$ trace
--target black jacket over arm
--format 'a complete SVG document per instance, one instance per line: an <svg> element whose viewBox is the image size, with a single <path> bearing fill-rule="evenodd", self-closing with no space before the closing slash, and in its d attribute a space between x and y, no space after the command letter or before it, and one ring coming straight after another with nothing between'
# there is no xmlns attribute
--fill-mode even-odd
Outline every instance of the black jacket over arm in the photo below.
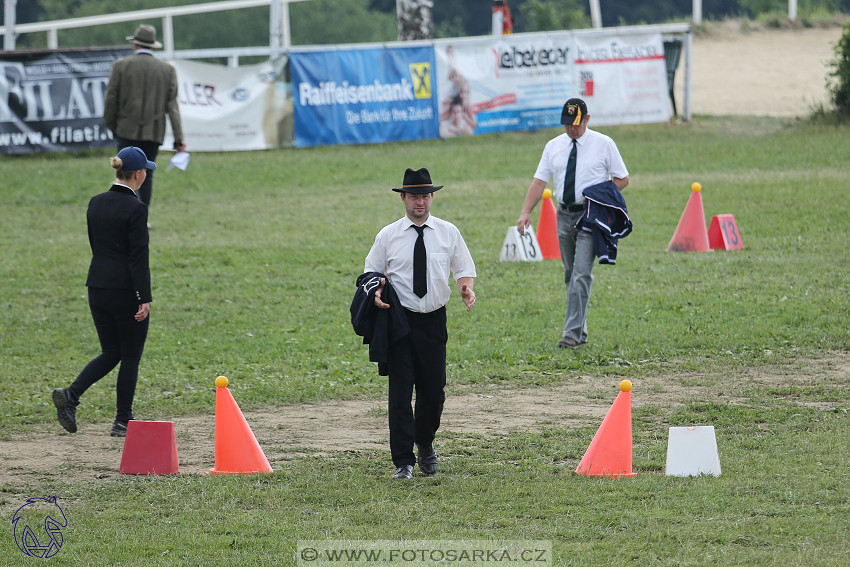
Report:
<svg viewBox="0 0 850 567"><path fill-rule="evenodd" d="M92 258L86 283L89 287L132 290L135 294L139 304L152 302L149 264L149 238L147 226L148 209L130 188L120 185L113 185L108 191L91 198L87 213L88 233L92 254Z"/></svg>
<svg viewBox="0 0 850 567"><path fill-rule="evenodd" d="M391 307L387 309L378 308L374 303L374 294L379 287L381 278L386 279L386 275L376 272L367 272L357 277L356 284L357 288L350 309L352 325L356 334L363 337L363 344L369 344L369 360L378 363L379 375L384 376L388 375L386 364L391 344L409 334L410 330L403 309L393 288L387 279L381 299Z"/></svg>

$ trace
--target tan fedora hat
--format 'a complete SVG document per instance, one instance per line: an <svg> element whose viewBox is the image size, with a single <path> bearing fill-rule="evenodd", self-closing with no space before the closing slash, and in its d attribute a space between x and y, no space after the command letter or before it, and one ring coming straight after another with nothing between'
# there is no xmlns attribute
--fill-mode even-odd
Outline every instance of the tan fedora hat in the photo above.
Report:
<svg viewBox="0 0 850 567"><path fill-rule="evenodd" d="M126 40L143 47L154 49L163 47L162 43L156 40L156 28L150 25L142 24L136 30L133 36L127 36Z"/></svg>

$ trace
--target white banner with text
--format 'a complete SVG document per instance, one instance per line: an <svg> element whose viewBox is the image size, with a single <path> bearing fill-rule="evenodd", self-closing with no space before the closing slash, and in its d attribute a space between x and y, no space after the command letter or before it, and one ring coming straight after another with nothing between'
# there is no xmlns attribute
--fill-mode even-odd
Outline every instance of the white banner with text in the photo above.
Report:
<svg viewBox="0 0 850 567"><path fill-rule="evenodd" d="M278 75L271 62L235 68L182 60L170 62L176 68L178 77L178 97L185 140L190 151L233 151L278 148L281 144L281 124L291 112L291 106L278 86ZM172 146L172 135L169 129L163 146L167 148Z"/></svg>

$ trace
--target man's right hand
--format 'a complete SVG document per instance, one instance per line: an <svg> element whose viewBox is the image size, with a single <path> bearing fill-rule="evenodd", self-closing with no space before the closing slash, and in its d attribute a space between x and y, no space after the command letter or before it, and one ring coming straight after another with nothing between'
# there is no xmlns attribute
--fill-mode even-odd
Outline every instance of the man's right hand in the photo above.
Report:
<svg viewBox="0 0 850 567"><path fill-rule="evenodd" d="M522 213L519 218L517 225L517 229L521 236L525 234L525 229L530 226L530 214L526 213Z"/></svg>
<svg viewBox="0 0 850 567"><path fill-rule="evenodd" d="M379 288L375 291L374 298L374 303L377 307L382 309L386 309L390 308L390 305L382 301L382 293L385 287L386 279L381 277Z"/></svg>
<svg viewBox="0 0 850 567"><path fill-rule="evenodd" d="M517 225L517 229L521 235L525 235L525 229L531 225L530 221L531 213L542 198L542 194L545 188L546 182L536 178L534 178L529 186Z"/></svg>

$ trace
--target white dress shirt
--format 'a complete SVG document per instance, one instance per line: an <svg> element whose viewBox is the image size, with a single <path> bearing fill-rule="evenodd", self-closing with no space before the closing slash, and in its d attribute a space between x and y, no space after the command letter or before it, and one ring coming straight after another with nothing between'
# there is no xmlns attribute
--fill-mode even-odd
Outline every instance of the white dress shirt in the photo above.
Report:
<svg viewBox="0 0 850 567"><path fill-rule="evenodd" d="M584 201L582 194L585 188L611 179L628 177L628 171L615 143L610 137L595 131L588 129L577 141L575 192L575 203L580 204ZM533 178L548 182L551 178L553 195L560 204L564 202L563 191L567 165L572 146L572 139L565 133L549 141L546 145Z"/></svg>
<svg viewBox="0 0 850 567"><path fill-rule="evenodd" d="M403 307L415 312L428 313L443 307L448 301L451 294L449 276L451 272L456 280L462 277L476 277L475 265L467 246L456 226L449 222L430 215L424 224L423 238L425 243L427 262L427 292L421 299L413 293L413 250L417 235L413 222L406 216L382 229L377 235L374 243L365 260L365 272L379 272L385 274L396 292Z"/></svg>

